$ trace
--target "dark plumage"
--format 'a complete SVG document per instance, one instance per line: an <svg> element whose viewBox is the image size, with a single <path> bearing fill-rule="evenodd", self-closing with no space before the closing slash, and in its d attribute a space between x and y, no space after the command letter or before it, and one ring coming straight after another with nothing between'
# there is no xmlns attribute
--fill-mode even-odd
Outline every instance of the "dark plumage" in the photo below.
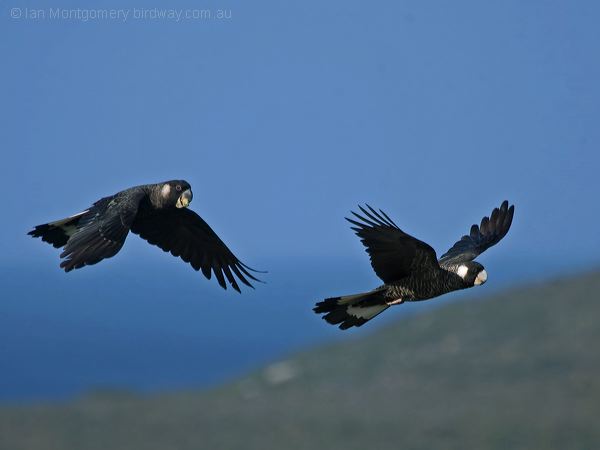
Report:
<svg viewBox="0 0 600 450"><path fill-rule="evenodd" d="M64 247L60 256L63 260L60 265L66 272L99 262L116 254L122 247L129 231L188 263L196 270L200 270L209 280L213 272L220 286L227 288L226 279L236 291L241 292L236 279L253 288L248 279L258 281L250 272L258 272L243 264L200 216L187 208L192 199L190 184L180 179L166 182L133 187L97 201L89 209L64 219L37 226L28 234L51 244L57 248Z"/></svg>
<svg viewBox="0 0 600 450"><path fill-rule="evenodd" d="M430 299L456 290L468 288L485 283L487 274L482 265L473 260L485 250L499 242L507 233L512 223L514 208L504 201L500 208L495 208L490 217L484 217L479 225L472 225L469 235L465 235L457 242L438 260L434 249L427 244L405 233L381 210L377 211L367 205L368 210L359 205L362 215L352 212L354 219L346 218L353 226L352 228L360 238L370 257L372 267L384 284L373 291L352 295L330 298L316 304L314 311L318 314L324 314L323 319L332 324L338 324L341 329L362 325L391 306L408 301L417 301Z"/></svg>

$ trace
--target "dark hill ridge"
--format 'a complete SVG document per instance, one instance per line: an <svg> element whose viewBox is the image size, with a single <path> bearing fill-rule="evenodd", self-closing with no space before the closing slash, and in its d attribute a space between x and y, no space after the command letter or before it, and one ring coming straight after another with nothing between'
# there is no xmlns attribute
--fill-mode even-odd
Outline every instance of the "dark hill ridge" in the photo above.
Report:
<svg viewBox="0 0 600 450"><path fill-rule="evenodd" d="M297 355L230 385L207 392L186 392L139 398L123 394L94 395L65 405L0 408L0 449L8 449L212 449L432 449L600 449L600 324L600 272L509 291L482 300L474 299L454 303L402 321L369 336Z"/></svg>

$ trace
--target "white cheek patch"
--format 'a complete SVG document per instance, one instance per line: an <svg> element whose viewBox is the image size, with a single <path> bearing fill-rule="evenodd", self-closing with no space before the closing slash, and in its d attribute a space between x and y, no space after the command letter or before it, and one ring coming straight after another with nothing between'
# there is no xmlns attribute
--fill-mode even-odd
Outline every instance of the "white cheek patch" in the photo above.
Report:
<svg viewBox="0 0 600 450"><path fill-rule="evenodd" d="M162 197L166 198L168 197L170 193L171 187L169 184L166 184L162 187L161 192Z"/></svg>
<svg viewBox="0 0 600 450"><path fill-rule="evenodd" d="M457 271L457 273L460 277L464 279L468 272L468 267L464 265L460 265Z"/></svg>

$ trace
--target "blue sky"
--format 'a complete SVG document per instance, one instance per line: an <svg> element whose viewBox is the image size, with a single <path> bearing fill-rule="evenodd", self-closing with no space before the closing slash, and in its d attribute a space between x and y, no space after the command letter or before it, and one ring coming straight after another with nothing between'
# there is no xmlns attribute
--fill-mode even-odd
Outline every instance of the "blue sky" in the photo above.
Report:
<svg viewBox="0 0 600 450"><path fill-rule="evenodd" d="M384 2L377 5L353 1L284 3L280 2L108 2L47 2L5 0L0 6L1 108L3 211L0 263L6 277L28 279L34 266L62 280L56 251L24 235L33 225L75 213L101 197L133 185L178 178L189 180L195 193L191 208L200 213L247 264L270 270L270 285L258 287L265 292L274 284L298 283L309 269L319 268L319 287L331 282L331 291L320 288L307 299L308 308L317 297L375 287L378 282L359 243L342 218L361 201L384 209L404 230L430 243L440 254L504 198L516 204L515 222L508 238L482 258L492 281L495 273L512 273L517 280L599 266L599 223L600 113L600 5L596 2L442 2ZM232 18L174 21L155 19L103 20L51 19L49 8L132 9L155 8L227 10ZM177 265L161 252L133 236L115 259L89 269L85 279L102 278L107 284L119 267ZM219 289L180 264L180 269L203 288ZM37 20L23 17L31 9L45 9L46 18Z"/></svg>
<svg viewBox="0 0 600 450"><path fill-rule="evenodd" d="M359 202L369 202L386 210L400 225L442 249L505 197L517 204L517 225L504 251L595 262L600 236L588 227L597 221L600 85L598 6L593 2L501 2L390 2L375 7L358 2L304 2L300 5L207 2L202 8L229 8L232 19L171 22L166 20L95 21L10 19L10 9L68 7L69 3L3 2L0 48L5 63L0 75L4 92L1 113L4 161L1 175L11 195L5 196L4 209L11 217L2 236L5 261L39 259L38 243L27 241L23 233L30 225L80 210L96 199L131 185L182 177L194 185L194 206L252 260L255 254L287 259L299 254L349 257L359 250L342 217ZM150 8L159 4L100 2L89 8ZM199 7L195 3L173 2L172 8Z"/></svg>

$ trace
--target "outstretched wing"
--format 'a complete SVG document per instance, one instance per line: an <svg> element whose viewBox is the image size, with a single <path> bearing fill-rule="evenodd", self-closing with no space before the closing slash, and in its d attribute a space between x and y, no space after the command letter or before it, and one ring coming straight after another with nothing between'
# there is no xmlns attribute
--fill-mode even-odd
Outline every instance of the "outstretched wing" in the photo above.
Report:
<svg viewBox="0 0 600 450"><path fill-rule="evenodd" d="M261 282L252 275L250 271L258 272L244 264L236 257L203 219L196 213L186 208L168 208L136 219L130 230L151 244L155 245L188 263L196 270L201 270L207 279L211 279L211 269L217 279L220 286L227 289L225 278L236 291L241 292L235 277L249 287L253 287L248 279Z"/></svg>
<svg viewBox="0 0 600 450"><path fill-rule="evenodd" d="M480 254L490 247L498 243L507 233L510 228L513 219L514 211L514 205L509 206L508 201L505 200L499 208L494 208L490 217L485 216L481 221L479 226L476 224L472 225L469 235L465 235L450 248L440 259L440 263L443 267L473 260Z"/></svg>
<svg viewBox="0 0 600 450"><path fill-rule="evenodd" d="M124 191L114 196L106 197L98 201L88 210L79 217L74 232L69 238L60 257L64 259L59 266L67 272L88 265L93 265L106 258L114 256L122 247L129 231L130 226L137 212L139 202L143 196L142 192ZM63 243L57 241L56 244Z"/></svg>
<svg viewBox="0 0 600 450"><path fill-rule="evenodd" d="M424 270L439 269L436 254L433 248L427 244L405 233L381 210L377 212L367 204L368 211L359 205L359 207L364 216L351 212L359 221L347 218L345 219L356 226L352 228L360 238L370 257L372 266L376 274L386 283L396 281L414 272Z"/></svg>

